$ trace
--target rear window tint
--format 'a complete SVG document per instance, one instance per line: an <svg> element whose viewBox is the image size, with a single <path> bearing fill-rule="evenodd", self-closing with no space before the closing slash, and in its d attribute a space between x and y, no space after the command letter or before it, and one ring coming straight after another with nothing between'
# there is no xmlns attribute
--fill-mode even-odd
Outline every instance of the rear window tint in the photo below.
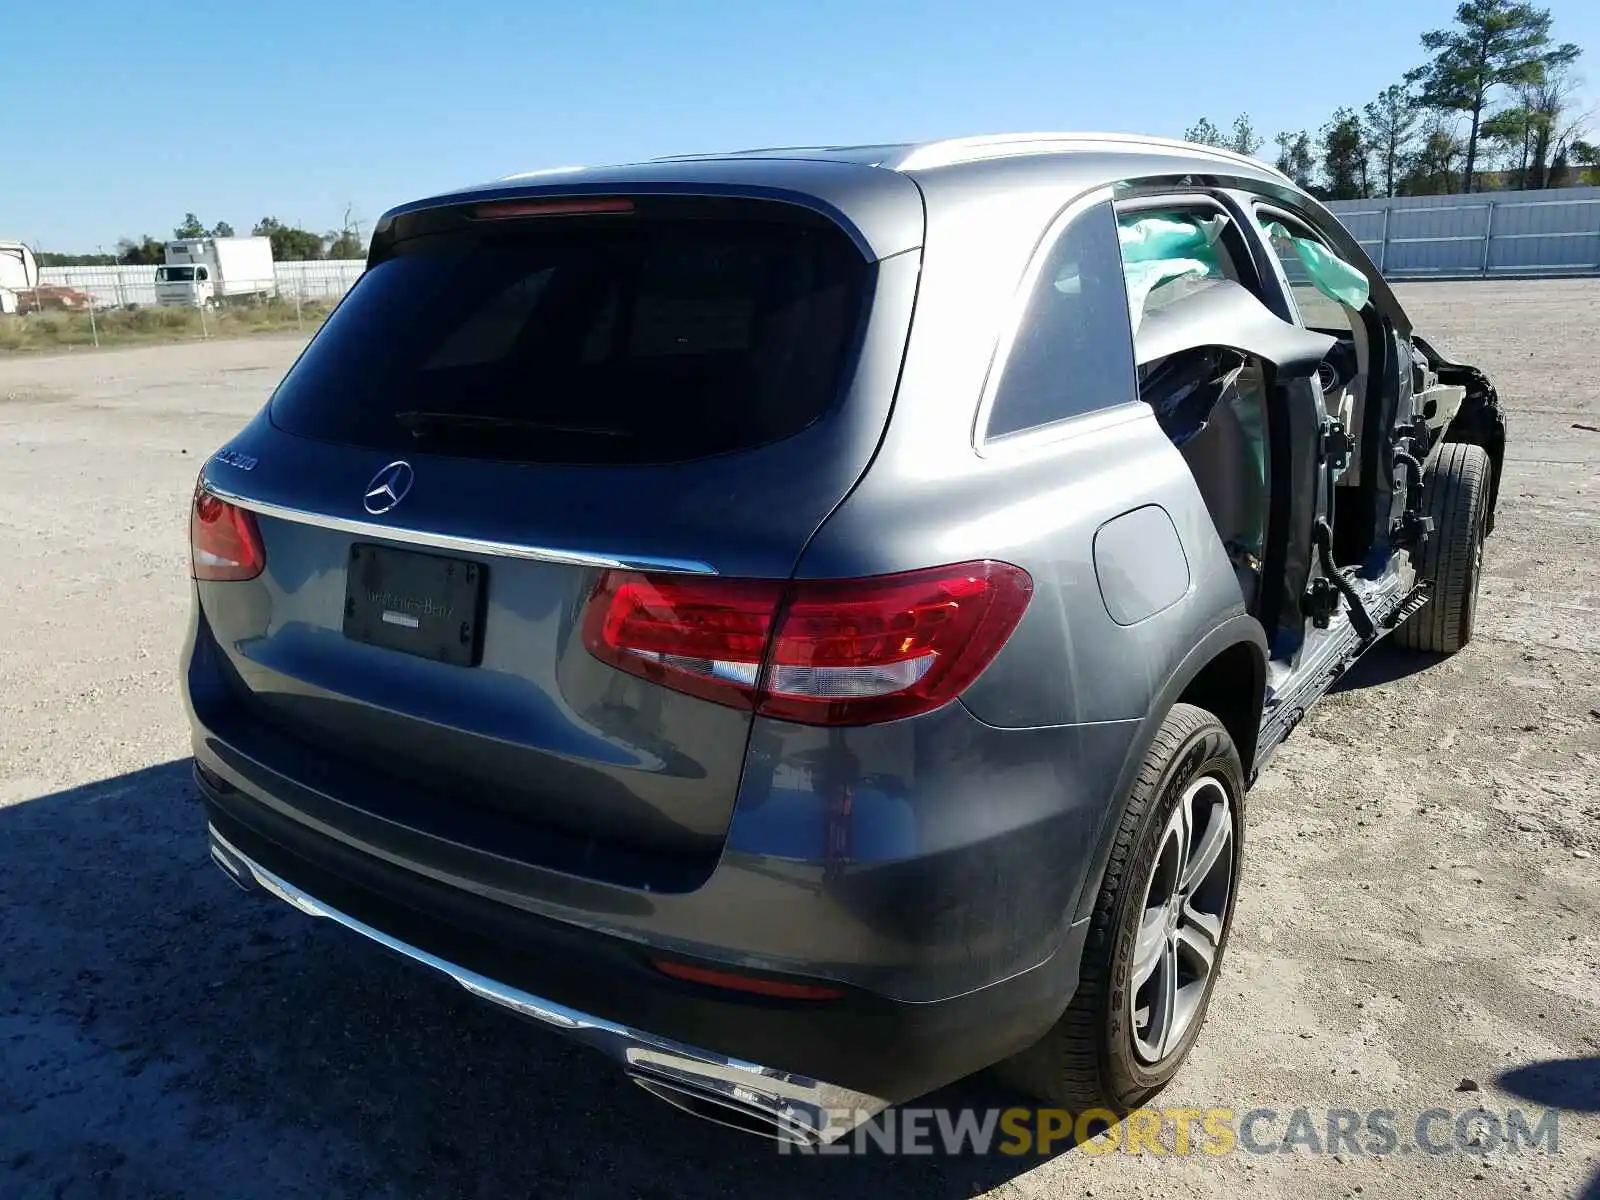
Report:
<svg viewBox="0 0 1600 1200"><path fill-rule="evenodd" d="M479 239L424 238L366 273L278 388L271 402L272 421L292 434L386 450L411 450L518 461L618 464L680 461L743 449L792 436L824 414L838 395L871 270L841 231L764 221L631 220L614 224L562 222L555 231L499 233Z"/></svg>
<svg viewBox="0 0 1600 1200"><path fill-rule="evenodd" d="M1112 206L1108 202L1090 208L1073 220L1050 250L1019 325L990 410L986 436L995 439L1137 399L1128 304Z"/></svg>

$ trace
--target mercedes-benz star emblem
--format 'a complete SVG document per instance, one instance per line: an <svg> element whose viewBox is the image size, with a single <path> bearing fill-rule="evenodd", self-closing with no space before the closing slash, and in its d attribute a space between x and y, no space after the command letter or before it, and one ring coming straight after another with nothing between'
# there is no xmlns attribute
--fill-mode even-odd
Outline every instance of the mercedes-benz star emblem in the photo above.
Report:
<svg viewBox="0 0 1600 1200"><path fill-rule="evenodd" d="M400 503L411 489L414 479L413 469L407 461L399 460L386 465L371 480L364 495L364 506L367 512L374 515L386 513Z"/></svg>

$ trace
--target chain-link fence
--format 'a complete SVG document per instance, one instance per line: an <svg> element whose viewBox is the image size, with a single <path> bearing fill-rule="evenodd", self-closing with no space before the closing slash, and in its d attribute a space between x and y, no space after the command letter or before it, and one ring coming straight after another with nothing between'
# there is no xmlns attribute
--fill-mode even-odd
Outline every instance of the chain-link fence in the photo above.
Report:
<svg viewBox="0 0 1600 1200"><path fill-rule="evenodd" d="M81 266L40 268L32 285L10 286L1 298L0 310L10 315L0 318L0 352L172 341L260 332L313 332L366 267L362 260L275 262L273 281L259 292L222 301L213 311L191 305L163 306L156 301L156 266Z"/></svg>
<svg viewBox="0 0 1600 1200"><path fill-rule="evenodd" d="M40 268L40 301L45 308L61 307L60 303L51 303L50 288L62 288L91 297L98 309L156 305L155 279L157 268L153 266L70 266ZM366 265L362 260L314 260L274 263L276 299L289 302L332 304L353 285Z"/></svg>

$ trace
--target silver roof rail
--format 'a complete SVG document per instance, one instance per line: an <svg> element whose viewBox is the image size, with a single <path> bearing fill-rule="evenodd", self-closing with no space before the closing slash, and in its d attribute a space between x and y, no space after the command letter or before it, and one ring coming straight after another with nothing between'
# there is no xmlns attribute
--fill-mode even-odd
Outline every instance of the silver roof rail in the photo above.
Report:
<svg viewBox="0 0 1600 1200"><path fill-rule="evenodd" d="M1176 150L1250 167L1288 182L1288 178L1271 165L1235 151L1173 139L1141 135L1097 132L1042 132L976 136L948 139L915 145L900 159L884 164L903 171L925 169L1013 156L1058 153L1087 149L1121 149Z"/></svg>
<svg viewBox="0 0 1600 1200"><path fill-rule="evenodd" d="M545 176L580 173L590 168L579 165L566 165L518 172L496 178L494 182L509 182Z"/></svg>

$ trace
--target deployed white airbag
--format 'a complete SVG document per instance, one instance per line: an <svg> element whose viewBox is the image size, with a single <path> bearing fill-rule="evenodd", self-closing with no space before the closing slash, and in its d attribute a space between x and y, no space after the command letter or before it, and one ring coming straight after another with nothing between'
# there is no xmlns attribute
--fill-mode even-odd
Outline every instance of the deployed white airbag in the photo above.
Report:
<svg viewBox="0 0 1600 1200"><path fill-rule="evenodd" d="M1179 282L1226 278L1213 245L1225 224L1224 217L1204 218L1132 215L1119 219L1119 236L1133 329L1136 333L1148 309L1191 290L1171 286Z"/></svg>

